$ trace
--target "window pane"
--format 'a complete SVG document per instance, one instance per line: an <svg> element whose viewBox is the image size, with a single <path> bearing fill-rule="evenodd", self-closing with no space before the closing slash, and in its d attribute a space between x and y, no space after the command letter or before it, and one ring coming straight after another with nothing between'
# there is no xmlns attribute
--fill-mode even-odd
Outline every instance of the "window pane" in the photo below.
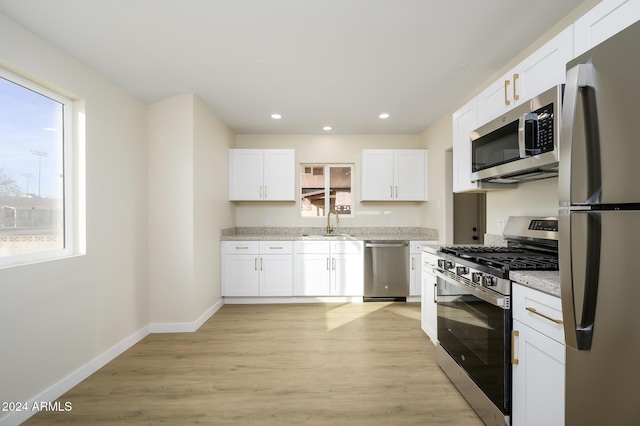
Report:
<svg viewBox="0 0 640 426"><path fill-rule="evenodd" d="M64 104L3 78L0 78L0 257L39 252L64 248L64 187L63 176Z"/></svg>
<svg viewBox="0 0 640 426"><path fill-rule="evenodd" d="M301 164L301 213L303 217L307 217L324 216L325 204L325 174L323 165L315 165Z"/></svg>
<svg viewBox="0 0 640 426"><path fill-rule="evenodd" d="M335 166L330 166L330 208L335 209L338 213L347 215L351 214L351 181L352 175L350 166L343 166L339 167Z"/></svg>

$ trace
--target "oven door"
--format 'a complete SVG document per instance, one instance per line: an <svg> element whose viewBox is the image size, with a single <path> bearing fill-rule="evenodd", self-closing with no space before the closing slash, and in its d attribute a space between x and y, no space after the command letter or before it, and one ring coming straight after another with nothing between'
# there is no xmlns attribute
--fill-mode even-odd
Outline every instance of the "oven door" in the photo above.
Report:
<svg viewBox="0 0 640 426"><path fill-rule="evenodd" d="M508 340L511 332L511 310L508 296L486 297L478 289L472 288L445 275L436 269L437 278L437 311L438 337L440 345L449 355L471 378L495 405L499 409L506 415L510 415L511 380L510 357L511 348Z"/></svg>

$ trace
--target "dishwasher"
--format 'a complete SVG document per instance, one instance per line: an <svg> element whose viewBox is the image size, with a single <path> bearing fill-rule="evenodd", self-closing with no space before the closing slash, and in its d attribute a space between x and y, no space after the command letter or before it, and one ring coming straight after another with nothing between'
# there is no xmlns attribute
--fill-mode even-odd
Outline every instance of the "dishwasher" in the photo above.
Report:
<svg viewBox="0 0 640 426"><path fill-rule="evenodd" d="M364 302L379 301L405 301L409 294L409 241L372 241L365 241L364 276Z"/></svg>

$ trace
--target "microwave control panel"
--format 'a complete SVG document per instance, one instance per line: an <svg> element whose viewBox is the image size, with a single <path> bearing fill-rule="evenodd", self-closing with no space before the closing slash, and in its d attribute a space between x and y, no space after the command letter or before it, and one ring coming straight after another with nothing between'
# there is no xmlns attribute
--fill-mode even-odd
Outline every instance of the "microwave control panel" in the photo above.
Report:
<svg viewBox="0 0 640 426"><path fill-rule="evenodd" d="M525 120L525 131L527 134L527 148L531 150L531 154L535 155L549 152L554 150L554 119L553 102L528 114Z"/></svg>

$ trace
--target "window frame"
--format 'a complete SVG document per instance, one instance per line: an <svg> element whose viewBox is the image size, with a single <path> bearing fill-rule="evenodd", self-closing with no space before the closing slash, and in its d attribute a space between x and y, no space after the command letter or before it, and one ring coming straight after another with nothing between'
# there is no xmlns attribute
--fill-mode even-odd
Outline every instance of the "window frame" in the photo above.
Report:
<svg viewBox="0 0 640 426"><path fill-rule="evenodd" d="M325 215L321 216L306 216L302 214L302 195L303 197L302 172L304 167L315 167L322 166L324 170L325 187L324 185L325 194L330 193L330 169L333 167L349 167L351 170L350 176L351 214L338 213L340 217L350 218L355 217L355 203L354 196L355 192L354 185L354 175L355 165L352 163L332 163L310 162L306 162L304 163L299 163L299 168L298 173L299 179L299 183L298 201L300 204L298 211L299 216L304 219L311 219L326 218L327 214L330 210L330 201L329 197L325 197Z"/></svg>
<svg viewBox="0 0 640 426"><path fill-rule="evenodd" d="M66 258L75 254L76 246L75 233L76 233L74 208L75 204L74 189L76 185L76 180L74 174L74 160L73 156L74 148L73 120L74 108L74 101L58 92L48 88L40 84L16 74L0 66L0 77L31 91L60 103L62 107L62 148L63 182L63 213L62 228L63 247L59 249L47 250L29 253L0 257L0 269L27 264Z"/></svg>

